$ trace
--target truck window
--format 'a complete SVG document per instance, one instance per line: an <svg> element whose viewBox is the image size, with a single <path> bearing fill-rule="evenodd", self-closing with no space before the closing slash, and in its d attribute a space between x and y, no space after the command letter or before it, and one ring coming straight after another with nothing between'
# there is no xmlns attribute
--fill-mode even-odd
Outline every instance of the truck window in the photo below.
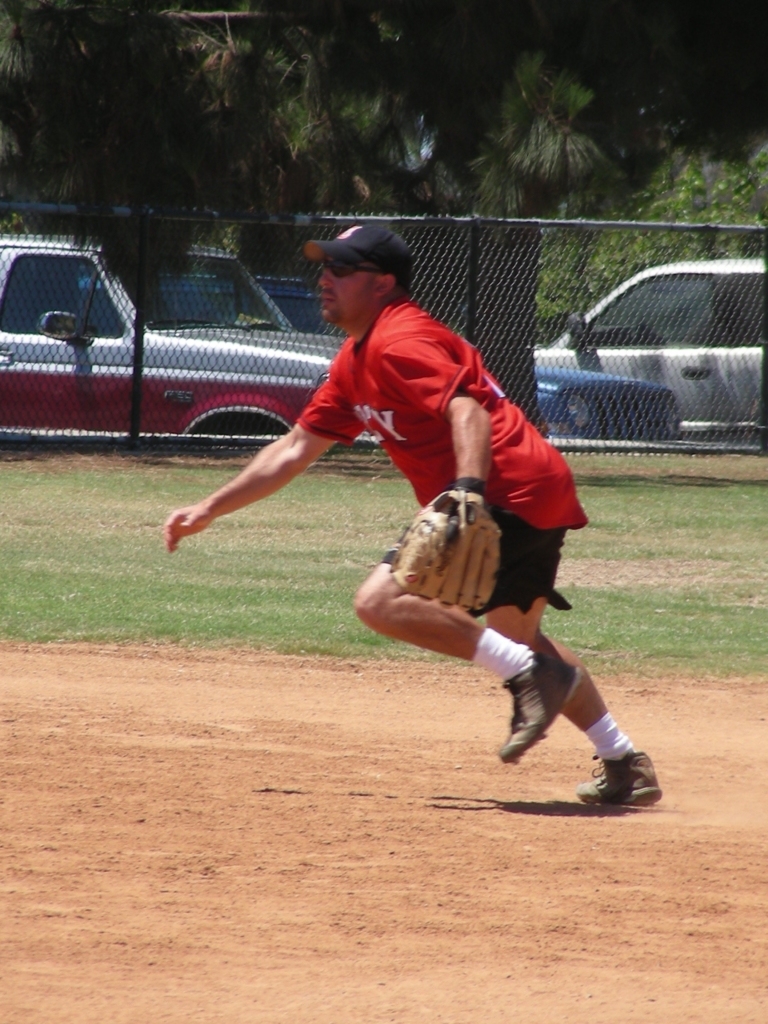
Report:
<svg viewBox="0 0 768 1024"><path fill-rule="evenodd" d="M621 295L592 320L591 326L592 343L599 346L628 347L660 347L696 346L707 343L712 319L712 279L705 275L673 275L645 280Z"/></svg>
<svg viewBox="0 0 768 1024"><path fill-rule="evenodd" d="M719 275L715 280L714 322L712 344L731 347L746 346L757 346L762 344L763 313L763 281L762 274L739 274Z"/></svg>
<svg viewBox="0 0 768 1024"><path fill-rule="evenodd" d="M247 277L241 266L236 261L202 257L192 260L184 271L161 270L155 282L150 283L147 305L147 324L156 327L173 327L191 323L219 327L261 328L284 331L289 329L289 325L280 311L263 291Z"/></svg>
<svg viewBox="0 0 768 1024"><path fill-rule="evenodd" d="M84 334L91 337L123 337L124 325L105 289L95 263L82 257L50 255L23 255L14 261L4 295L0 312L0 330L10 333L39 334L39 319L46 312L57 311L74 313L82 324L89 300L88 320L82 329Z"/></svg>

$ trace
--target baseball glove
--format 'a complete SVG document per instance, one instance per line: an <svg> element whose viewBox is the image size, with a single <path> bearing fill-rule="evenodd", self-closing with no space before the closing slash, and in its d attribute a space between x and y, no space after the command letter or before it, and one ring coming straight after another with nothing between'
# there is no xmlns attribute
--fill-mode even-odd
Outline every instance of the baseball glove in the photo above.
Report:
<svg viewBox="0 0 768 1024"><path fill-rule="evenodd" d="M466 610L478 610L487 604L493 591L499 564L499 546L500 530L489 512L481 495L457 487L442 493L418 513L402 539L392 564L394 578L405 591L429 598L436 598L446 605L458 605Z"/></svg>

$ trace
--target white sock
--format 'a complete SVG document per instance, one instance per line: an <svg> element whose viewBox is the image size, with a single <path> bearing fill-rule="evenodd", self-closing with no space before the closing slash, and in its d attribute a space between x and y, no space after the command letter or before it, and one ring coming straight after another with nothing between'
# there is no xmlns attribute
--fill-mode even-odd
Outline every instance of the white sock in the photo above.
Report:
<svg viewBox="0 0 768 1024"><path fill-rule="evenodd" d="M607 713L584 732L594 746L596 754L600 759L620 759L635 748L628 737L620 731L611 714Z"/></svg>
<svg viewBox="0 0 768 1024"><path fill-rule="evenodd" d="M533 663L534 655L530 648L525 645L514 642L500 633L490 628L484 628L476 647L472 661L497 674L503 679L508 679L530 668Z"/></svg>

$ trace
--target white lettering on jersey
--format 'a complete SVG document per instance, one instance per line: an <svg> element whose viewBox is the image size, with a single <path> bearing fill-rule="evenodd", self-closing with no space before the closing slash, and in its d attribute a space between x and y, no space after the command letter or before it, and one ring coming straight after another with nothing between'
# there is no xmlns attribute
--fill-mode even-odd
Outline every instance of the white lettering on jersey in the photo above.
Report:
<svg viewBox="0 0 768 1024"><path fill-rule="evenodd" d="M407 438L399 434L394 427L394 410L376 410L366 404L354 406L355 414L365 425L376 441L380 443L387 439L377 427L385 430L390 438L406 442Z"/></svg>

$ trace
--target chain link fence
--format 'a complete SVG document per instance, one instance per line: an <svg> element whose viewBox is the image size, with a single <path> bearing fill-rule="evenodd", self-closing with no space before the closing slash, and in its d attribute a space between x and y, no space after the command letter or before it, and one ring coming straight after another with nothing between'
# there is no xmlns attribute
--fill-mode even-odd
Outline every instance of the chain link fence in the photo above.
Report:
<svg viewBox="0 0 768 1024"><path fill-rule="evenodd" d="M349 217L290 217L4 203L0 209L0 439L8 445L57 440L151 446L254 445L287 431L328 368L342 338L320 316L316 293L318 269L300 255L305 240L333 237L356 220ZM757 227L560 221L364 218L386 223L406 239L415 255L414 299L479 348L507 393L559 448L575 450L730 450L765 453L767 403L765 230Z"/></svg>

